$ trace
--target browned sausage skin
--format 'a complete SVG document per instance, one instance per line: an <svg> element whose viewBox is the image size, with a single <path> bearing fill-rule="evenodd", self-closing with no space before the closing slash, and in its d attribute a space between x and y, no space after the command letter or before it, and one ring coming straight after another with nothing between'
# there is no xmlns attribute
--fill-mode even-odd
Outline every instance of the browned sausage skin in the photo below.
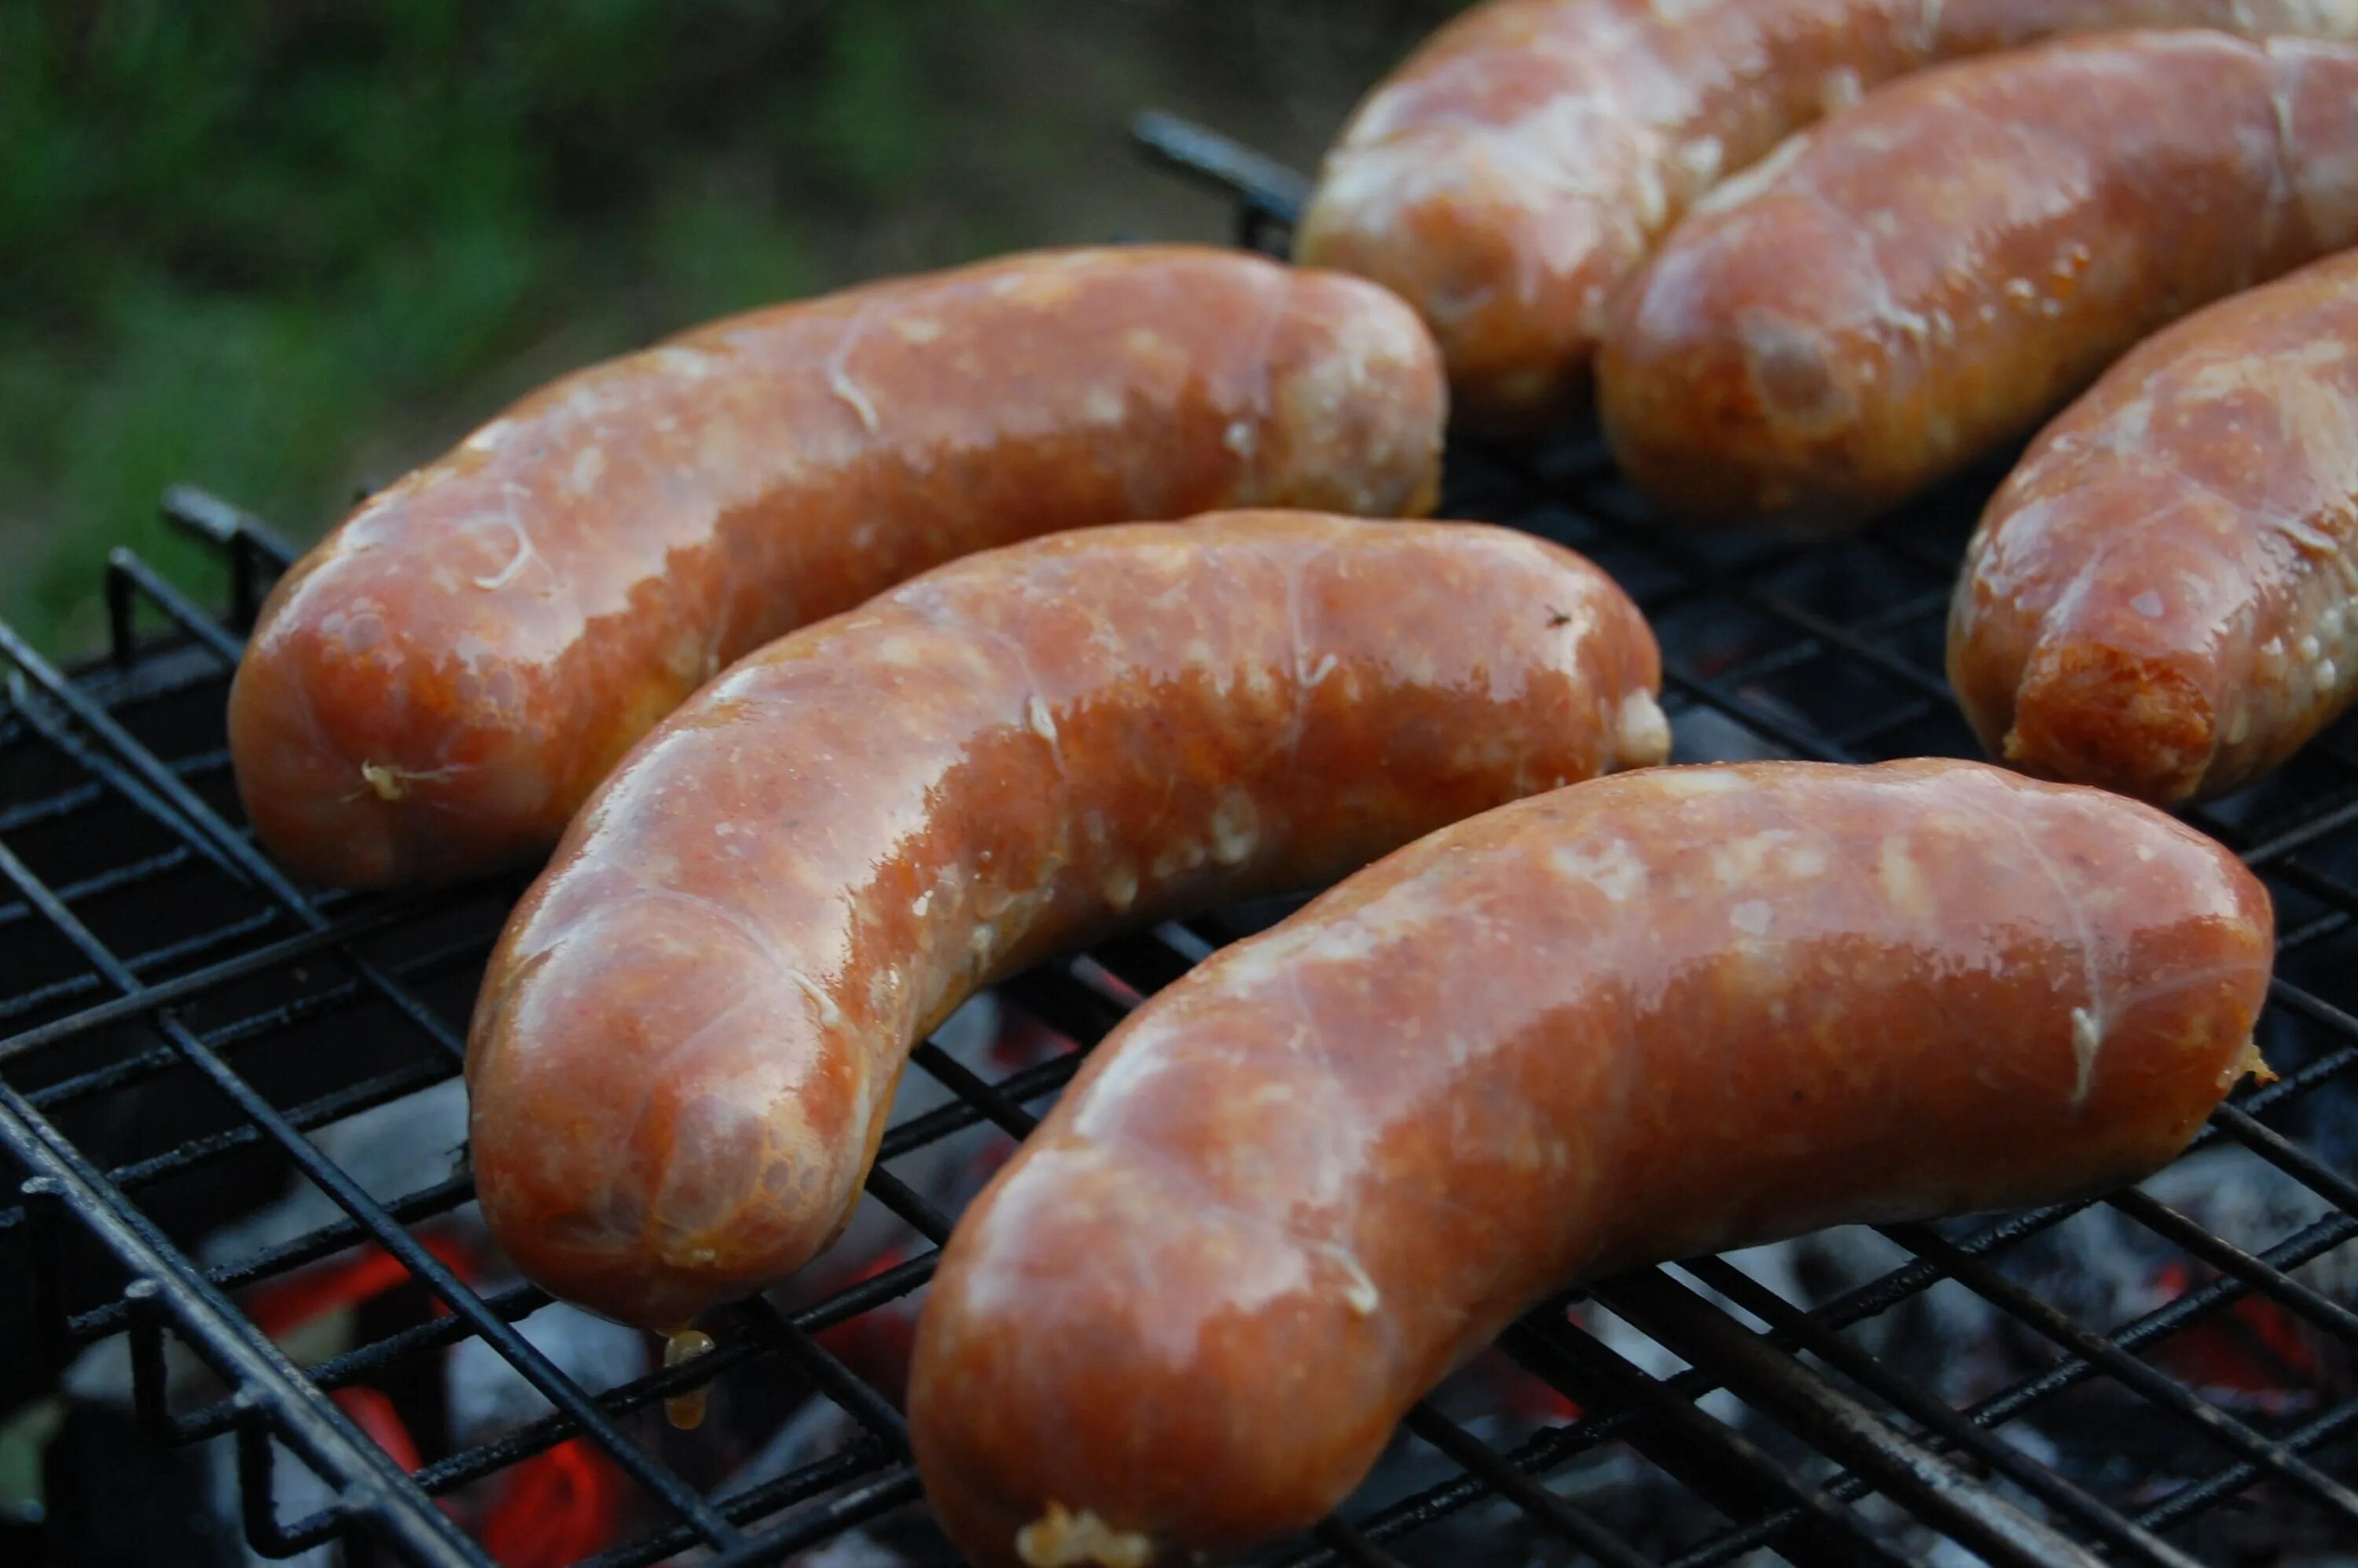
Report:
<svg viewBox="0 0 2358 1568"><path fill-rule="evenodd" d="M1617 303L1599 363L1600 410L1624 470L1673 515L1711 524L1769 515L1805 528L1852 524L2035 427L2136 342L2180 314L2358 240L2358 45L2281 39L2257 45L2216 33L2186 30L2074 39L1927 71L1892 85L1812 130L1701 204Z"/></svg>
<svg viewBox="0 0 2358 1568"><path fill-rule="evenodd" d="M2358 255L2329 261L2212 307L2141 344L2042 433L1985 513L1959 582L1950 623L1949 674L1967 715L1991 752L2033 773L2105 786L2161 805L2225 793L2268 773L2345 708L2358 689Z"/></svg>
<svg viewBox="0 0 2358 1568"><path fill-rule="evenodd" d="M1416 306L1441 338L1460 422L1489 432L1523 433L1545 427L1584 398L1608 300L1697 199L1824 114L1856 101L1863 89L1933 62L2088 29L2197 25L2256 35L2358 36L2358 13L2334 0L1491 0L1445 25L1363 102L1329 155L1299 232L1299 256L1383 281Z"/></svg>
<svg viewBox="0 0 2358 1568"><path fill-rule="evenodd" d="M1444 396L1435 349L1406 307L1367 283L1205 248L1043 252L731 318L554 384L362 506L287 574L265 606L231 694L230 740L242 796L265 845L289 868L330 883L378 885L458 877L544 850L623 750L722 665L785 631L844 610L927 567L979 549L1069 527L1249 505L1297 505L1379 515L1428 511L1435 496Z"/></svg>
<svg viewBox="0 0 2358 1568"><path fill-rule="evenodd" d="M472 1165L486 1221L519 1266L551 1291L622 1320L661 1329L785 1276L827 1242L852 1210L909 1047L981 983L1106 932L1233 897L1328 881L1434 827L1563 781L1662 760L1668 745L1651 633L1621 590L1578 556L1523 534L1473 524L1374 524L1303 513L1251 513L1068 534L954 563L743 660L656 729L597 793L504 932L482 986L468 1057Z"/></svg>
<svg viewBox="0 0 2358 1568"><path fill-rule="evenodd" d="M1661 769L1553 792L1438 832L1347 881L1282 925L1212 957L1125 1020L955 1230L923 1310L911 1379L910 1431L929 1499L976 1563L1055 1563L1076 1539L1143 1559L1234 1545L1321 1518L1361 1478L1412 1402L1536 1298L1574 1280L1852 1221L1892 1221L2090 1195L2147 1173L2178 1152L2256 1056L2249 1035L2269 977L2273 916L2261 884L2224 849L2141 804L1969 762L1925 760L1857 769L1797 762Z"/></svg>

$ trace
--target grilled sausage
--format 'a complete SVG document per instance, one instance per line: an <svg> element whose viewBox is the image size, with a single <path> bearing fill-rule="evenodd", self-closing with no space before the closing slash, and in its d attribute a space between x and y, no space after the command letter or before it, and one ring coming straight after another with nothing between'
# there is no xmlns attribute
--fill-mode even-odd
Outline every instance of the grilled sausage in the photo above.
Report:
<svg viewBox="0 0 2358 1568"><path fill-rule="evenodd" d="M231 745L245 807L266 846L288 867L330 883L378 885L452 878L544 850L624 749L725 664L790 629L845 610L925 568L973 551L1075 526L1248 505L1297 505L1381 515L1428 511L1435 495L1444 394L1432 341L1404 306L1368 284L1214 250L1174 247L1046 253L872 287L728 319L554 384L365 505L296 567L266 604L231 694Z"/></svg>
<svg viewBox="0 0 2358 1568"><path fill-rule="evenodd" d="M1412 1402L1535 1300L1572 1281L1853 1221L1886 1222L2090 1195L2152 1172L2180 1150L2256 1057L2250 1033L2270 974L2272 913L2261 884L2221 847L2136 802L1965 762L1917 761L1865 768L1779 762L1664 769L1546 794L1436 833L1347 881L1282 925L1212 957L1125 1020L956 1228L924 1306L912 1374L909 1429L928 1498L978 1564L1130 1562L1238 1544L1318 1519L1359 1481Z"/></svg>
<svg viewBox="0 0 2358 1568"><path fill-rule="evenodd" d="M2231 791L2275 768L2347 707L2358 687L2358 256L2345 256L2209 308L2138 347L2044 431L1983 515L1952 606L1948 668L1965 713L1993 754L2036 774L2101 785L2163 805Z"/></svg>
<svg viewBox="0 0 2358 1568"><path fill-rule="evenodd" d="M2178 315L2358 240L2358 46L2280 38L2263 44L2192 31L2102 36L1943 67L1893 84L1818 127L1699 206L1617 304L1599 362L1599 406L1624 470L1674 514L1706 523L1771 514L1801 527L1834 528L1864 517L2034 427L2133 344Z"/></svg>
<svg viewBox="0 0 2358 1568"><path fill-rule="evenodd" d="M1381 524L1306 514L1253 513L1069 534L955 563L745 659L655 730L593 797L502 936L479 1000L468 1062L474 1171L485 1219L519 1266L551 1291L620 1319L661 1329L785 1276L826 1244L851 1213L910 1045L987 980L1115 929L1232 898L1330 880L1436 827L1563 781L1663 758L1655 643L1634 605L1588 562L1535 537L1473 524Z"/></svg>
<svg viewBox="0 0 2358 1568"><path fill-rule="evenodd" d="M1329 155L1298 233L1299 256L1383 281L1417 307L1441 339L1460 423L1498 433L1544 428L1584 397L1607 302L1692 204L1719 180L1764 157L1784 137L1883 81L1933 62L2092 28L2196 25L2244 32L2358 37L2358 12L2334 0L1491 0L1444 26L1361 104Z"/></svg>

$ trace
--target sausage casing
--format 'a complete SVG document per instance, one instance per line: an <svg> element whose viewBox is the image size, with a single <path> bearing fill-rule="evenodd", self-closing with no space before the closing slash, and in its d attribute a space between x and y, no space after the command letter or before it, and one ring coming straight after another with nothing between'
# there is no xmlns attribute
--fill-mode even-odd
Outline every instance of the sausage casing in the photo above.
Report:
<svg viewBox="0 0 2358 1568"><path fill-rule="evenodd" d="M330 883L373 885L453 878L545 849L627 746L724 665L787 630L842 611L939 561L1051 531L1233 506L1297 505L1382 515L1428 511L1436 490L1444 392L1431 340L1405 306L1361 280L1291 270L1240 254L1183 246L1040 253L734 317L566 379L525 399L447 455L370 500L287 574L266 604L231 693L230 738L242 797L264 843L290 868Z"/></svg>
<svg viewBox="0 0 2358 1568"><path fill-rule="evenodd" d="M553 1292L623 1320L662 1329L784 1277L829 1240L855 1205L908 1049L981 983L1103 933L1225 900L1328 881L1434 827L1563 781L1661 760L1668 748L1654 640L1627 596L1579 556L1526 535L1474 524L1376 524L1302 513L1249 513L1066 534L956 562L742 660L654 731L591 799L502 936L483 983L469 1048L472 1166L486 1221L519 1266Z"/></svg>
<svg viewBox="0 0 2358 1568"><path fill-rule="evenodd" d="M1949 675L1968 717L1992 753L2039 775L2102 785L2161 805L2222 794L2268 773L2344 709L2358 692L2358 257L2342 256L2208 308L2137 347L2043 431L1983 515L1952 606Z"/></svg>
<svg viewBox="0 0 2358 1568"><path fill-rule="evenodd" d="M1798 130L1885 80L1941 60L2089 29L2194 25L2249 33L2358 37L2358 13L2320 0L1491 0L1444 26L1363 102L1328 157L1299 232L1300 256L1383 281L1417 307L1440 337L1461 422L1498 433L1541 427L1584 398L1608 300L1697 199Z"/></svg>
<svg viewBox="0 0 2358 1568"><path fill-rule="evenodd" d="M1852 524L2035 427L2133 344L2180 314L2358 240L2358 45L2278 38L2258 43L2192 30L2103 35L1942 67L1894 83L1802 135L1699 205L1619 300L1598 362L1599 407L1624 471L1674 515L1709 524L1768 514L1806 528Z"/></svg>
<svg viewBox="0 0 2358 1568"><path fill-rule="evenodd" d="M1076 1538L1130 1555L1218 1548L1315 1521L1359 1481L1412 1402L1532 1302L1572 1281L1856 1220L1886 1222L2089 1195L2151 1172L2181 1148L2246 1066L2271 963L2272 913L2261 884L2221 847L2136 802L1966 762L1916 761L1864 768L1780 762L1656 770L1545 794L1436 833L1347 880L1285 923L1207 959L1117 1028L955 1229L923 1310L911 1379L910 1431L929 1499L976 1563L1052 1563Z"/></svg>

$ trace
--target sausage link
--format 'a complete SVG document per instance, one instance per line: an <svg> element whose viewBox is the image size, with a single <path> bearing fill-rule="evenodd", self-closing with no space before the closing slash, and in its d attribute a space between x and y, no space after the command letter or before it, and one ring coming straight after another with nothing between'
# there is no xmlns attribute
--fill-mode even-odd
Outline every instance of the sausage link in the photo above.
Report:
<svg viewBox="0 0 2358 1568"><path fill-rule="evenodd" d="M1410 1404L1536 1300L1573 1281L1850 1222L1889 1222L2093 1195L2167 1162L2256 1058L2250 1033L2269 979L2273 914L2261 884L2220 846L2134 801L1963 762L1913 761L1865 768L1786 762L1663 769L1546 794L1439 832L1351 878L1276 928L1215 956L1128 1018L956 1227L922 1313L912 1372L909 1428L927 1495L955 1540L978 1564L1072 1563L1079 1541L1110 1563L1233 1546L1318 1519L1360 1481Z"/></svg>
<svg viewBox="0 0 2358 1568"><path fill-rule="evenodd" d="M1948 670L1965 713L1991 752L2034 774L2102 785L2161 805L2230 792L2274 769L2350 705L2358 683L2358 256L2342 256L2210 308L2141 344L2042 433L1983 515L1952 606Z"/></svg>
<svg viewBox="0 0 2358 1568"><path fill-rule="evenodd" d="M1432 341L1405 306L1364 282L1206 248L1044 252L738 316L553 384L361 508L282 580L265 609L231 695L230 741L245 808L268 849L291 869L328 882L369 886L454 878L542 851L630 744L725 664L790 629L843 611L924 568L973 551L1070 527L1249 505L1296 505L1380 515L1427 512L1436 493L1444 393Z"/></svg>
<svg viewBox="0 0 2358 1568"><path fill-rule="evenodd" d="M741 661L652 733L594 796L502 935L479 999L469 1055L472 1165L486 1221L517 1264L550 1291L622 1320L661 1329L785 1276L833 1238L856 1203L908 1049L982 983L1103 934L1226 900L1328 881L1433 828L1529 793L1666 754L1656 646L1636 607L1598 570L1570 552L1520 533L1472 524L1372 524L1310 514L1248 513L1068 534L954 563Z"/></svg>
<svg viewBox="0 0 2358 1568"><path fill-rule="evenodd" d="M2244 33L2358 37L2358 13L2331 0L1491 0L1444 26L1361 103L1328 157L1299 231L1298 255L1384 282L1418 308L1441 339L1459 422L1497 434L1542 429L1584 398L1608 300L1691 206L1719 181L1768 153L1782 139L1884 81L1939 60L2021 45L2057 34L2132 27L2201 26Z"/></svg>
<svg viewBox="0 0 2358 1568"><path fill-rule="evenodd" d="M2180 314L2358 240L2358 45L2278 38L2260 44L2190 30L2076 39L1937 69L1896 83L1801 136L1698 207L1617 305L1599 363L1600 410L1624 470L1673 514L1709 524L1766 514L1807 529L1850 524L2031 429L2141 338Z"/></svg>

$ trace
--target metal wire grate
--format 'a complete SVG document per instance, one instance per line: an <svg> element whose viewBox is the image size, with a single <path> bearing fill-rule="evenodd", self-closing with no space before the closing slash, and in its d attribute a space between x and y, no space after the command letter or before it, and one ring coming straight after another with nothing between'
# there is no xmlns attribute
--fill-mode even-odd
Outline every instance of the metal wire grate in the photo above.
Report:
<svg viewBox="0 0 2358 1568"><path fill-rule="evenodd" d="M127 553L110 562L111 657L69 675L0 626L12 675L0 731L0 1137L22 1195L0 1217L1 1317L16 1346L3 1405L38 1392L69 1363L122 1346L137 1423L159 1444L231 1444L246 1539L266 1556L370 1537L404 1561L447 1565L493 1560L444 1504L540 1457L583 1451L626 1479L624 1522L590 1545L599 1564L776 1562L889 1516L917 1522L899 1540L910 1561L944 1560L923 1524L893 1389L847 1361L842 1333L906 1311L953 1219L917 1169L954 1141L1003 1153L1124 1011L1272 911L1247 910L1143 934L1001 987L1002 1008L1068 1044L996 1078L937 1040L915 1054L936 1104L899 1111L867 1192L899 1242L866 1277L726 1313L711 1355L592 1389L525 1332L548 1298L454 1262L436 1228L471 1201L463 1167L394 1192L373 1190L328 1151L339 1126L430 1093L459 1073L471 992L517 880L403 899L316 893L278 874L240 827L220 723L226 682L263 586L290 552L257 522L199 492L175 492L168 515L220 549L231 610L217 620ZM1764 1547L1807 1561L1915 1562L1943 1540L1991 1563L2186 1562L2235 1549L2256 1524L2283 1542L2357 1539L2358 1316L2328 1272L2358 1230L2352 1088L2358 1034L2358 756L2345 725L2268 783L2194 817L2258 870L2278 902L2282 947L2261 1044L2284 1077L2223 1108L2180 1167L2277 1195L2274 1231L2229 1237L2162 1185L1986 1222L1886 1227L1844 1244L1873 1265L1798 1292L1722 1259L1646 1271L1546 1303L1414 1412L1379 1474L1332 1521L1256 1559L1270 1563L1487 1561L1727 1563ZM1657 533L1591 438L1537 455L1455 450L1444 514L1517 523L1589 553L1637 596L1660 631L1681 756L1974 754L1938 673L1949 584L1988 475L1952 487L1858 541L1812 549ZM395 1458L357 1396L397 1385L472 1341L517 1371L546 1403L494 1437ZM831 1451L732 1487L661 1422L655 1407L708 1384L785 1411L816 1400L845 1433ZM264 1328L258 1293L355 1255L381 1255L418 1298L411 1314L301 1366ZM1248 244L1281 236L1301 180L1184 123L1150 115L1138 129L1149 149L1232 195ZM197 1239L293 1184L324 1194L335 1218L200 1262ZM2170 1284L2139 1295L2121 1275L2124 1235ZM287 1512L290 1471L311 1475L310 1505Z"/></svg>

